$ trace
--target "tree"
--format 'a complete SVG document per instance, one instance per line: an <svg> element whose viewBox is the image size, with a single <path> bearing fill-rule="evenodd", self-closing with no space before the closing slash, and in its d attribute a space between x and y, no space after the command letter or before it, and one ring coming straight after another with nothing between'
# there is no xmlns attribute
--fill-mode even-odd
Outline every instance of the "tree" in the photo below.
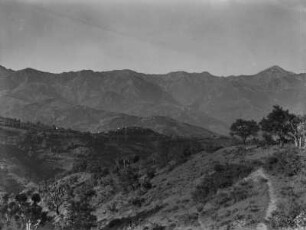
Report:
<svg viewBox="0 0 306 230"><path fill-rule="evenodd" d="M0 213L0 229L3 229L4 226L8 226L7 227L12 223L10 223L11 217L11 211L12 211L9 206L9 194L5 193L1 198Z"/></svg>
<svg viewBox="0 0 306 230"><path fill-rule="evenodd" d="M295 118L290 121L291 129L289 133L288 131L288 135L292 137L294 141L296 147L300 148L304 148L306 143L306 116L300 116Z"/></svg>
<svg viewBox="0 0 306 230"><path fill-rule="evenodd" d="M263 131L271 135L280 143L278 144L284 144L285 142L293 140L292 135L290 134L294 133L294 128L292 125L296 119L296 115L292 114L287 110L285 110L281 107L277 105L274 105L273 108L272 112L268 114L266 118L263 118L260 124L262 131Z"/></svg>
<svg viewBox="0 0 306 230"><path fill-rule="evenodd" d="M239 136L242 140L244 144L245 144L248 137L253 136L257 136L258 130L259 132L259 127L257 123L253 120L248 120L238 119L231 125L230 130L230 134L233 136Z"/></svg>
<svg viewBox="0 0 306 230"><path fill-rule="evenodd" d="M55 229L59 229L61 230L67 228L69 225L68 219L69 219L70 212L69 212L71 204L71 201L73 198L72 190L68 184L60 184L54 183L56 184L45 182L40 188L40 190L44 197L44 202L49 210L49 214L52 218L53 225L55 226Z"/></svg>
<svg viewBox="0 0 306 230"><path fill-rule="evenodd" d="M91 229L92 227L96 227L97 217L91 213L95 210L90 206L88 200L84 199L86 200L77 201L71 200L70 203L68 213L68 217L66 220L66 226L62 229L67 230L72 230L70 229L76 230L80 230Z"/></svg>
<svg viewBox="0 0 306 230"><path fill-rule="evenodd" d="M65 207L66 207L71 195L71 190L68 185L64 185L60 186L50 184L44 191L43 190L45 197L45 202L48 207L50 211L55 212L56 215L60 215L60 209L65 209Z"/></svg>
<svg viewBox="0 0 306 230"><path fill-rule="evenodd" d="M47 216L47 212L43 211L42 207L39 204L41 199L39 194L35 193L30 197L25 193L21 193L16 195L14 199L9 199L7 196L4 200L4 204L2 204L1 214L5 217L7 226L14 222L17 224L19 228L29 230L36 230L40 226L44 225L48 219Z"/></svg>
<svg viewBox="0 0 306 230"><path fill-rule="evenodd" d="M82 185L72 189L71 185L67 184L45 184L47 185L42 186L41 189L44 195L44 202L49 210L49 214L52 218L55 229L60 230L82 230L89 229L96 226L96 217L91 213L95 210L90 206L90 200L94 194L92 193L93 187L88 187L86 182Z"/></svg>

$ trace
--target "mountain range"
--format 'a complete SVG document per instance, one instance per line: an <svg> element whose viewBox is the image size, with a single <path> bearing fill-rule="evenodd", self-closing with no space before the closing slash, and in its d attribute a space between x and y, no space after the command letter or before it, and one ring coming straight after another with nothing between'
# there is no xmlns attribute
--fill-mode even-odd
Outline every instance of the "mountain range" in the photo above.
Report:
<svg viewBox="0 0 306 230"><path fill-rule="evenodd" d="M173 72L166 74L144 74L129 70L118 70L103 72L96 72L88 70L55 74L29 68L16 71L0 66L0 116L17 118L26 121L47 123L83 131L99 132L129 126L140 126L171 135L185 135L193 131L190 135L212 135L212 132L223 134L228 134L228 128L235 119L240 118L259 120L269 112L274 104L278 104L298 114L306 112L306 107L303 102L306 98L306 74L297 74L285 70L278 66L273 66L254 75L219 77L206 72L199 73Z"/></svg>

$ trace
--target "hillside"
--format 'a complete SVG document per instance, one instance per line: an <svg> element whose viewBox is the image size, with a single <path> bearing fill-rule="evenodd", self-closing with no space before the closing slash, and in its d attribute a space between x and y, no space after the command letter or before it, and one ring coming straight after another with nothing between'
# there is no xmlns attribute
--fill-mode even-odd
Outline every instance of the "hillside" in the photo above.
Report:
<svg viewBox="0 0 306 230"><path fill-rule="evenodd" d="M112 131L93 134L37 123L23 123L16 119L2 118L0 124L0 146L1 162L0 167L1 193L12 194L10 200L17 193L22 191L29 195L38 191L42 199L40 204L48 212L52 221L40 229L55 230L57 226L67 223L65 219L73 205L83 205L74 211L82 226L87 223L83 218L92 218L88 223L94 223L97 230L125 230L129 229L142 230L220 229L275 230L281 227L299 226L306 205L304 201L306 192L304 188L306 159L304 151L289 145L283 147L266 145L232 146L232 140L222 137L215 136L204 138L187 138L162 135L149 129L134 127L123 128Z"/></svg>
<svg viewBox="0 0 306 230"><path fill-rule="evenodd" d="M169 136L174 136L194 138L208 138L217 137L218 135L206 129L196 126L191 125L186 123L180 122L170 118L161 116L146 117L128 116L117 116L111 118L103 124L96 129L100 130L114 130L119 128L130 127L140 127L147 128L162 134Z"/></svg>
<svg viewBox="0 0 306 230"><path fill-rule="evenodd" d="M287 218L294 222L298 215L293 213L304 205L303 199L305 195L304 189L299 189L304 180L302 176L305 171L298 171L290 176L290 171L294 168L283 170L278 168L282 163L272 162L273 157L285 150L277 147L267 148L246 148L237 146L224 148L212 153L203 151L193 155L187 160L177 165L169 164L161 168L151 164L150 169L155 169L155 173L148 177L148 166L143 163L132 163L126 168L122 167L118 172L112 172L103 176L95 182L93 174L84 173L75 173L61 179L57 182L63 186L68 183L77 194L81 191L85 192L93 191L90 201L98 222L98 229L107 230L115 229L119 230L132 229L139 230L152 229L244 229L248 230L277 229L282 225L277 218ZM123 172L128 169L135 170L139 167L143 176L138 179L142 181L138 184L137 180L124 176ZM299 153L301 164L305 164L303 153ZM284 222L282 226L289 226L290 222ZM291 201L291 205L286 212L286 207ZM287 151L296 151L289 148Z"/></svg>
<svg viewBox="0 0 306 230"><path fill-rule="evenodd" d="M172 157L174 154L178 157L188 150L192 152L204 149L212 149L217 148L223 141L210 133L204 138L198 140L181 137L171 137L160 134L149 129L135 127L116 129L115 131L103 132L95 134L86 133L40 124L28 123L23 123L15 119L1 118L0 131L1 176L3 182L4 190L9 191L25 186L28 182L32 182L36 183L42 180L51 179L60 174L67 173L75 168L79 163L86 161L94 161L102 167L109 167L115 164L118 160L138 157L143 160L155 153L166 154L168 158ZM215 139L215 144L210 142Z"/></svg>
<svg viewBox="0 0 306 230"><path fill-rule="evenodd" d="M22 114L18 117L24 121L29 121L34 122L43 121L43 123L69 128L85 132L88 131L95 133L108 131L128 127L142 127L151 129L159 133L167 135L205 138L214 135L212 132L200 127L193 126L167 117L157 116L159 117L141 117L119 113L109 112L81 106L76 106L51 99L46 101L35 103L22 107L18 110L12 111L13 114Z"/></svg>

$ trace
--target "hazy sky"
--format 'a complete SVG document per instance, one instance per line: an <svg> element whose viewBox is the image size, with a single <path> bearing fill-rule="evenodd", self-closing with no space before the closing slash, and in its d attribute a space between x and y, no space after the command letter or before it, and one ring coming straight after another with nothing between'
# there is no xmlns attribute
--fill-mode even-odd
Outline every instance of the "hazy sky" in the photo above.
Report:
<svg viewBox="0 0 306 230"><path fill-rule="evenodd" d="M273 65L278 65L286 69L296 72L306 72L306 0L300 0L0 0L0 65L15 69L30 67L53 72L58 72L85 69L91 69L99 71L117 69L132 69L140 72L151 73L164 73L172 71L183 70L190 72L197 72L208 71L215 75L252 74Z"/></svg>

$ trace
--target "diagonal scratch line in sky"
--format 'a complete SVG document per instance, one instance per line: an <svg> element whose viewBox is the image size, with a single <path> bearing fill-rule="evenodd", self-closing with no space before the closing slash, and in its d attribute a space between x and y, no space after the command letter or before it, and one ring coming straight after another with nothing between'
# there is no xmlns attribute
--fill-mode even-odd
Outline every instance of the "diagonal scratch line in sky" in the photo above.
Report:
<svg viewBox="0 0 306 230"><path fill-rule="evenodd" d="M163 49L167 49L173 51L177 53L181 53L185 54L184 52L177 50L162 44L163 43L158 43L151 40L139 38L139 37L131 35L132 34L123 33L119 31L111 29L109 27L98 25L87 20L83 19L79 17L74 17L70 15L63 14L53 10L47 9L47 8L36 5L32 5L40 14L42 10L50 15L59 17L70 20L71 21L79 22L82 24L98 30L101 32L106 32L123 37L132 39L155 46L162 47Z"/></svg>

